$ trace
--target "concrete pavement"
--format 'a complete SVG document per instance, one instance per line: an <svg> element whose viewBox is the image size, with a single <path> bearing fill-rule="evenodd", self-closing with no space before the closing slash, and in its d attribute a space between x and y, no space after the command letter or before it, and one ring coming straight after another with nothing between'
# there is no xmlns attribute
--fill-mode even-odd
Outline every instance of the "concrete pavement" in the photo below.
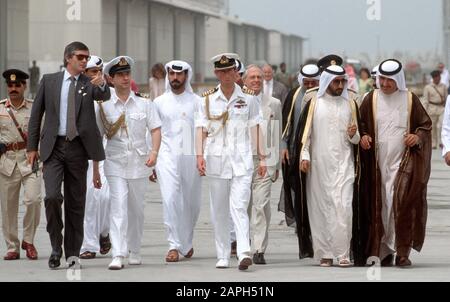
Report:
<svg viewBox="0 0 450 302"><path fill-rule="evenodd" d="M232 259L230 269L220 270L215 268L216 258L212 226L210 216L207 181L203 183L203 199L201 213L195 232L194 248L195 252L193 259L183 259L177 263L166 264L164 258L168 247L163 223L161 198L158 185L151 184L149 192L145 197L146 204L145 213L145 226L142 251L143 265L131 267L127 265L120 271L108 271L107 266L111 260L110 256L98 257L93 260L83 260L79 275L74 275L63 266L60 270L52 271L48 269L47 261L51 249L48 235L45 229L46 220L43 209L42 217L35 244L40 256L38 261L29 261L22 251L20 261L4 261L0 258L0 281L40 281L67 282L71 279L78 279L82 281L131 282L202 282L234 282L238 281L261 282L337 281L450 281L450 168L445 165L437 149L433 155L432 174L428 192L429 210L427 235L422 254L413 253L411 258L414 266L410 269L386 268L374 271L367 268L320 268L314 260L298 260L297 239L293 229L288 227L283 223L284 215L277 210L281 182L279 181L273 185L272 200L272 221L270 229L269 247L266 253L267 265L261 266L252 265L248 271L238 272L236 259ZM1 255L5 254L5 242L1 240L0 247ZM20 222L23 215L23 207L20 206Z"/></svg>

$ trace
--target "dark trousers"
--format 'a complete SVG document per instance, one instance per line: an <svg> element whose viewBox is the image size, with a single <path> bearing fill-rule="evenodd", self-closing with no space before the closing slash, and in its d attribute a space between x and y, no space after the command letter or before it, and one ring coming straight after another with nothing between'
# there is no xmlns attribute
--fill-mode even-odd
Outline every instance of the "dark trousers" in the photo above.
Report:
<svg viewBox="0 0 450 302"><path fill-rule="evenodd" d="M66 259L74 256L78 258L83 241L84 231L83 227L86 195L86 183L88 164L88 157L80 139L77 137L72 141L68 141L63 137L58 137L51 155L48 160L44 162L43 173L46 194L45 199L45 203L47 223L47 231L49 234L52 247L52 254L62 255L62 246L64 238L64 252ZM62 205L64 199L64 224L62 218ZM64 182L64 197L61 192L62 182ZM64 236L61 234L64 227Z"/></svg>

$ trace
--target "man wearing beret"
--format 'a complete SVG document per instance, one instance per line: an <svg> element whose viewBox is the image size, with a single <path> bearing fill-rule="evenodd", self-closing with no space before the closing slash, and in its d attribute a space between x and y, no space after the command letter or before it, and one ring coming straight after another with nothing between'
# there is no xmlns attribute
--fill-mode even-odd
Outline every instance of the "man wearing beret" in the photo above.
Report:
<svg viewBox="0 0 450 302"><path fill-rule="evenodd" d="M51 269L59 268L63 242L66 260L70 261L69 266L76 264L70 258L79 256L83 240L83 224L85 209L86 183L88 160L102 161L105 157L102 141L95 119L94 100L110 100L110 90L106 89L106 83L100 73L91 80L83 73L90 58L89 48L81 42L73 42L66 46L64 53L64 70L57 73L44 75L33 105L29 125L29 137L27 147L29 163L33 164L39 157L43 164L43 175L45 186L45 203L47 222L47 230L50 236L52 251L48 263ZM62 204L64 200L64 207L65 225L62 216ZM41 124L45 113L45 121L41 132ZM64 179L64 197L61 189ZM37 151L40 142L40 155Z"/></svg>
<svg viewBox="0 0 450 302"><path fill-rule="evenodd" d="M3 260L15 260L20 258L20 247L26 251L26 256L31 260L38 259L38 254L33 244L37 227L40 220L41 198L41 172L34 173L31 165L27 161L26 151L28 124L33 101L23 97L27 87L26 80L30 77L25 72L15 69L11 69L2 73L7 85L8 99L0 101L0 193L2 217L2 229L8 251ZM20 190L22 185L24 189L23 200L25 207L25 214L23 218L23 240L21 245L18 234L18 215Z"/></svg>

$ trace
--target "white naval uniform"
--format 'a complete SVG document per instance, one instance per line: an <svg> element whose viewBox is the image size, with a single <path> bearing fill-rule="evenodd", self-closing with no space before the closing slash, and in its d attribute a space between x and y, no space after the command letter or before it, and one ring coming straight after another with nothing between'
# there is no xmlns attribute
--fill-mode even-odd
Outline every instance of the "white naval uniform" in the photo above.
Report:
<svg viewBox="0 0 450 302"><path fill-rule="evenodd" d="M253 174L252 193L252 198L250 204L252 239L252 243L254 252L265 253L268 243L268 232L270 224L271 212L271 206L270 201L272 182L275 179L276 171L280 169L280 154L282 130L282 116L281 101L266 94L260 94L258 98L264 122L260 128L265 139L265 149L268 155L266 159L267 169L266 175L262 177L258 175L257 170L259 162L258 157L254 155L255 165L255 170ZM253 154L257 154L254 145Z"/></svg>
<svg viewBox="0 0 450 302"><path fill-rule="evenodd" d="M170 250L174 249L179 251L182 255L186 255L193 246L194 228L199 216L201 201L201 177L196 173L195 138L194 118L200 102L200 97L187 91L179 96L169 91L155 99L154 103L161 120L162 143L159 151L158 162L156 167L163 201L164 223L166 227Z"/></svg>
<svg viewBox="0 0 450 302"><path fill-rule="evenodd" d="M237 242L237 253L239 260L250 257L249 218L247 213L251 192L252 175L254 171L250 128L262 123L262 118L256 97L245 94L239 86L235 84L235 89L231 98L227 101L220 88L214 93L209 95L210 105L210 115L219 116L228 110L229 116L226 126L222 128L222 121L216 121L208 120L206 112L206 97L202 100L196 120L196 127L202 127L211 133L206 140L205 154L206 168L206 174L209 178L210 189L211 214L215 232L215 240L218 259L230 259L230 223L229 219L230 213L235 227Z"/></svg>
<svg viewBox="0 0 450 302"><path fill-rule="evenodd" d="M404 137L408 132L408 92L399 90L391 95L387 95L380 91L378 95L376 116L377 118L377 137L376 139L378 151L378 163L380 170L381 178L382 210L382 218L384 231L384 235L381 242L380 259L384 259L387 255L395 253L395 223L393 207L394 189L394 184L400 165L405 150Z"/></svg>
<svg viewBox="0 0 450 302"><path fill-rule="evenodd" d="M355 170L353 148L353 144L359 144L360 136L358 130L351 140L347 132L348 127L352 122L352 113L349 101L341 96L336 97L326 94L317 99L310 135L301 154L301 159L310 161L310 170L307 174L306 185L307 205L315 259L319 260L323 258L328 259L348 260L350 256L350 244L352 237L352 210L353 192L355 177Z"/></svg>
<svg viewBox="0 0 450 302"><path fill-rule="evenodd" d="M153 103L142 98L136 96L131 92L127 101L123 104L116 95L112 96L111 100L102 104L107 120L111 123L116 122L124 111L126 128L121 128L112 138L108 140L105 149L106 159L104 163L104 172L109 184L110 192L110 235L112 246L112 257L127 257L129 252L140 254L144 222L144 198L148 185L148 179L152 170L145 165L150 155L150 149L146 140L146 133L162 126L161 122ZM97 111L97 123L101 134L105 134L99 111Z"/></svg>

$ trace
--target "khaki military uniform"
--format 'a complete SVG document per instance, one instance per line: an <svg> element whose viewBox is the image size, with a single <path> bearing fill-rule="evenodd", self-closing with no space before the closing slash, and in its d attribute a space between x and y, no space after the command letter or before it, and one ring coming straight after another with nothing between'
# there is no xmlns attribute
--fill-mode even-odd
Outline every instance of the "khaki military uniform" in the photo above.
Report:
<svg viewBox="0 0 450 302"><path fill-rule="evenodd" d="M424 106L431 119L433 124L432 133L432 142L433 148L437 148L441 143L441 131L442 127L446 101L448 93L447 92L447 87L443 84L436 85L433 83L426 86L423 93L424 99Z"/></svg>
<svg viewBox="0 0 450 302"><path fill-rule="evenodd" d="M22 184L24 188L23 201L26 208L23 220L23 240L32 245L40 219L42 173L38 171L38 176L32 172L32 167L27 163L26 150L26 145L14 123L7 111L7 107L11 108L16 119L25 134L27 133L29 119L31 114L32 100L25 99L19 109L12 106L9 100L4 100L0 101L0 142L8 146L7 152L1 155L0 160L0 192L3 234L7 245L8 252L19 252L20 246L20 242L18 236L18 215L20 191Z"/></svg>

